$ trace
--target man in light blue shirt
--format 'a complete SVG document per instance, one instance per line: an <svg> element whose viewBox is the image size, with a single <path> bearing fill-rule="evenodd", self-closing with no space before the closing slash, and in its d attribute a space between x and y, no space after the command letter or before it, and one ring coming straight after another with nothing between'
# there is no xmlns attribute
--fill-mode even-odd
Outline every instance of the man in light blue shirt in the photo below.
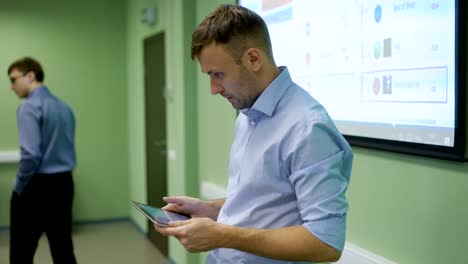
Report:
<svg viewBox="0 0 468 264"><path fill-rule="evenodd" d="M39 238L43 232L47 235L54 263L75 263L71 233L71 215L74 190L72 174L76 162L74 141L75 133L75 120L72 110L67 104L56 97L43 85L44 73L41 64L33 58L26 57L13 62L8 69L8 74L11 81L11 88L19 97L24 99L17 112L21 158L17 175L15 181L11 200L10 227L10 263L32 263Z"/></svg>
<svg viewBox="0 0 468 264"><path fill-rule="evenodd" d="M211 250L206 263L290 263L303 261L312 262L336 261L340 256L344 246L348 204L345 195L351 172L353 154L349 145L336 128L323 106L292 81L287 68L277 67L274 61L267 27L261 17L246 8L232 5L222 5L204 19L192 35L192 58L198 59L202 70L210 76L212 94L219 94L228 99L235 109L241 110L235 124L235 135L231 150L227 198L214 201L204 201L189 197L165 197L165 201L169 203L164 209L192 215L191 220L172 222L168 227L154 226L161 234L175 236L188 251L195 252Z"/></svg>

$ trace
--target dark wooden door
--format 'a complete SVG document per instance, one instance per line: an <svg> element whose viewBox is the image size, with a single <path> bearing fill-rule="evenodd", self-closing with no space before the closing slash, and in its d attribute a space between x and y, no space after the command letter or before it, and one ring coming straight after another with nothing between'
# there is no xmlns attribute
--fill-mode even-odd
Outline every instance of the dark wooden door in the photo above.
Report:
<svg viewBox="0 0 468 264"><path fill-rule="evenodd" d="M148 204L160 207L165 205L161 197L167 196L167 172L166 127L166 103L164 93L166 84L165 77L165 60L164 33L159 33L144 40L144 53L145 109L146 141L147 186L148 200ZM168 239L155 231L152 223L148 221L149 238L156 247L167 257L168 255Z"/></svg>

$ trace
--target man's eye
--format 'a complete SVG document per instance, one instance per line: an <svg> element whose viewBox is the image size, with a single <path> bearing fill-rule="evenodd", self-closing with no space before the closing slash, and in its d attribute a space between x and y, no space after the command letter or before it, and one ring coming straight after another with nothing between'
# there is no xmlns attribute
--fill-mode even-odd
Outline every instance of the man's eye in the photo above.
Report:
<svg viewBox="0 0 468 264"><path fill-rule="evenodd" d="M224 76L224 74L222 73L215 73L214 75L216 79L222 79Z"/></svg>

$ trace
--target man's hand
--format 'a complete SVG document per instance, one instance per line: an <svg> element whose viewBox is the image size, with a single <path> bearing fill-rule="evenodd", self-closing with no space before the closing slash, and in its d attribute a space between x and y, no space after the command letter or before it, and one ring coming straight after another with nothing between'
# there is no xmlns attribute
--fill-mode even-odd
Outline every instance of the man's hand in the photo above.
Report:
<svg viewBox="0 0 468 264"><path fill-rule="evenodd" d="M211 250L220 246L223 238L222 225L217 223L210 218L203 217L205 218L194 218L183 221L171 221L168 226L154 225L155 229L163 235L168 236L173 236L178 239L183 246L190 252L194 253L197 252L202 252Z"/></svg>
<svg viewBox="0 0 468 264"><path fill-rule="evenodd" d="M225 200L203 201L199 199L191 197L183 196L175 196L173 197L164 197L163 200L169 204L162 208L163 209L169 211L190 215L192 217L208 217L215 221L216 221L219 211L221 207Z"/></svg>

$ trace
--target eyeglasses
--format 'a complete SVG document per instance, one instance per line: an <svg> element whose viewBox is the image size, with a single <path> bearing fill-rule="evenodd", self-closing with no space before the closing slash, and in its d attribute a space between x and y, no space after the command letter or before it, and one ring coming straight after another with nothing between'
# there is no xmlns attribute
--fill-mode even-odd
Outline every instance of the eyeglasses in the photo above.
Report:
<svg viewBox="0 0 468 264"><path fill-rule="evenodd" d="M15 83L17 79L24 77L24 75L22 76L14 77L10 77L10 81L12 85L13 84Z"/></svg>

